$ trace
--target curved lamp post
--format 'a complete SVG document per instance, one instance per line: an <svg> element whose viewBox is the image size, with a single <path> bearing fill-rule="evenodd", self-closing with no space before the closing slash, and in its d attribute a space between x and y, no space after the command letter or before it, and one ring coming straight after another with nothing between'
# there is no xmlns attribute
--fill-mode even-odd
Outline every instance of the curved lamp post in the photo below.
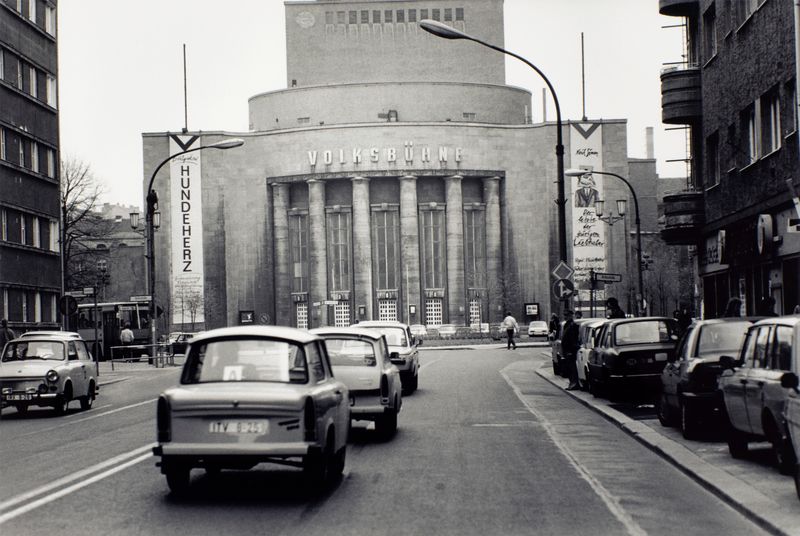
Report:
<svg viewBox="0 0 800 536"><path fill-rule="evenodd" d="M244 144L244 140L239 138L233 138L204 146L199 146L176 153L166 158L156 167L151 176L148 186L146 199L147 203L146 217L147 234L148 288L150 300L151 357L156 357L156 324L155 273L154 244L154 230L160 226L160 214L157 210L158 197L152 186L157 174L161 168L171 160L188 153L208 149L215 149L224 150L238 147ZM138 213L131 213L131 226L135 229L138 225Z"/></svg>
<svg viewBox="0 0 800 536"><path fill-rule="evenodd" d="M636 232L637 248L638 293L637 306L638 310L636 315L640 315L644 313L643 298L642 250L641 241L640 215L638 201L635 191L630 182L621 176L615 173L595 170L591 170L592 174L604 175L616 177L625 183L632 195L634 203ZM588 170L580 169L569 169L564 174L571 177L579 177L587 173ZM602 212L602 205L599 210Z"/></svg>
<svg viewBox="0 0 800 536"><path fill-rule="evenodd" d="M567 250L566 233L564 167L564 150L562 132L562 120L559 102L555 91L551 83L541 70L524 58L500 47L483 41L440 22L428 19L424 19L419 22L420 27L432 34L447 39L463 39L475 42L489 48L511 56L523 62L535 71L545 82L552 96L555 105L557 121L557 140L556 145L558 197L556 201L558 208L558 229L559 259L567 264Z"/></svg>

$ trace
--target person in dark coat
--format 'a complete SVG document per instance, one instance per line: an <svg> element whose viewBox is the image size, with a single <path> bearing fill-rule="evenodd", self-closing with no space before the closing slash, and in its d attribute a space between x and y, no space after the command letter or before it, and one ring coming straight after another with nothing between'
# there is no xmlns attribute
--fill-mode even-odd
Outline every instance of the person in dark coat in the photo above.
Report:
<svg viewBox="0 0 800 536"><path fill-rule="evenodd" d="M731 297L727 303L723 317L728 318L741 316L741 310L742 300L737 297Z"/></svg>
<svg viewBox="0 0 800 536"><path fill-rule="evenodd" d="M16 338L16 333L8 327L8 323L6 319L2 319L0 322L0 353L2 349L7 342Z"/></svg>
<svg viewBox="0 0 800 536"><path fill-rule="evenodd" d="M558 315L554 313L551 317L549 324L549 328L550 340L555 340L559 339L560 335L560 321Z"/></svg>
<svg viewBox="0 0 800 536"><path fill-rule="evenodd" d="M563 328L563 332L561 340L561 349L564 356L568 374L569 382L567 390L575 390L579 388L577 369L577 354L579 347L579 334L578 325L574 322L572 310L565 310L564 315L566 320Z"/></svg>
<svg viewBox="0 0 800 536"><path fill-rule="evenodd" d="M626 314L620 307L617 299L613 297L608 298L606 303L607 313L607 318L626 318Z"/></svg>
<svg viewBox="0 0 800 536"><path fill-rule="evenodd" d="M756 314L759 316L775 317L779 315L774 311L775 303L775 299L771 296L766 296L760 300L757 309Z"/></svg>

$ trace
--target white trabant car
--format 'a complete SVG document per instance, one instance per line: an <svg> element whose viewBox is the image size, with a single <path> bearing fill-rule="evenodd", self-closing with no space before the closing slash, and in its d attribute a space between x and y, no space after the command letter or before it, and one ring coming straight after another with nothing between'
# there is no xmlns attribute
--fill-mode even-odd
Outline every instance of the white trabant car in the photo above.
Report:
<svg viewBox="0 0 800 536"><path fill-rule="evenodd" d="M422 345L422 340L418 339L412 334L409 326L404 323L389 321L364 321L351 327L374 329L385 335L388 343L390 352L398 354L392 357L392 363L396 365L400 373L404 394L410 394L417 390L418 386L419 358L418 346Z"/></svg>
<svg viewBox="0 0 800 536"><path fill-rule="evenodd" d="M378 331L362 328L331 328L317 328L311 331L324 339L335 377L347 385L350 396L350 414L353 421L375 421L376 431L384 437L391 437L397 429L398 415L402 406L402 389L399 371L390 359L398 357L396 353L390 353L386 337Z"/></svg>
<svg viewBox="0 0 800 536"><path fill-rule="evenodd" d="M223 469L248 469L264 461L302 468L309 483L317 489L338 478L344 470L348 429L350 422L349 394L346 385L334 377L323 339L304 330L269 326L241 326L208 331L190 340L179 384L160 394L157 406L157 444L153 453L161 458L159 465L171 491L179 495L189 487L191 469L200 468L213 472Z"/></svg>
<svg viewBox="0 0 800 536"><path fill-rule="evenodd" d="M52 407L60 415L66 413L69 403L74 400L79 400L81 409L87 410L91 408L97 394L98 367L84 340L67 335L28 335L8 342L2 351L0 362L0 396L3 404L15 407L19 413L25 413L30 406Z"/></svg>
<svg viewBox="0 0 800 536"><path fill-rule="evenodd" d="M588 389L588 366L599 334L607 319L588 319L579 322L579 348L576 357L576 365L579 383L582 389Z"/></svg>

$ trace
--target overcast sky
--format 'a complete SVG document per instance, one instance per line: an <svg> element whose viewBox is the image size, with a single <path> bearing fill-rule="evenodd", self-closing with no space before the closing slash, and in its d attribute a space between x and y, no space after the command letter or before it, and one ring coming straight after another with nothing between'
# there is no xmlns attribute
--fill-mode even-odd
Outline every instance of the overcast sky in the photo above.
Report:
<svg viewBox="0 0 800 536"><path fill-rule="evenodd" d="M184 126L183 43L187 48L188 124L190 130L246 131L248 127L247 99L258 93L286 88L284 9L283 0L136 0L61 0L58 5L59 89L62 158L75 157L89 164L106 191L103 201L142 206L143 179L142 132L178 131ZM683 130L666 131L661 121L660 71L665 63L681 61L682 41L678 18L658 15L658 0L505 0L505 48L528 59L547 75L557 92L564 120L582 118L581 63L581 31L585 41L586 113L589 119L628 119L628 156L636 158L646 157L645 127L655 127L655 153L658 173L665 177L686 176L685 164L666 161L685 157L685 140ZM514 58L506 57L506 83L532 91L534 122L542 120L542 81L535 72ZM547 120L556 120L552 101L548 98ZM480 46L473 43L455 42L460 46Z"/></svg>

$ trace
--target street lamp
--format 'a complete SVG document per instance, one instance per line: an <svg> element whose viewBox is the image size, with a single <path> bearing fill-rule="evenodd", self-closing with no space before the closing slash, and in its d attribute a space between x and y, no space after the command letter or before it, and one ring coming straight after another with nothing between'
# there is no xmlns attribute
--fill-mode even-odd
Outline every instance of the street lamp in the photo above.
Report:
<svg viewBox="0 0 800 536"><path fill-rule="evenodd" d="M615 215L611 212L607 215L603 217L605 201L598 199L595 203L595 210L597 218L611 226L618 221L623 220L626 212L627 205L627 201L623 199L616 201L617 207L617 211L619 215Z"/></svg>
<svg viewBox="0 0 800 536"><path fill-rule="evenodd" d="M551 83L541 70L523 57L495 45L490 44L438 21L427 19L419 21L419 26L433 35L447 39L463 39L472 41L520 60L534 70L545 82L552 96L555 106L557 122L557 138L556 145L558 197L556 201L558 208L558 233L559 257L562 262L567 263L567 248L566 233L564 163L564 150L562 132L562 122L560 106L556 93Z"/></svg>
<svg viewBox="0 0 800 536"><path fill-rule="evenodd" d="M643 299L642 249L641 244L641 236L640 215L638 201L635 191L630 182L621 176L615 173L595 170L591 170L591 173L595 174L613 176L623 181L631 193L634 202L637 248L638 293L637 305L638 309L639 316L644 312ZM579 177L587 173L587 170L581 169L569 169L564 174L571 177ZM621 216L625 214L625 205L620 205L618 200L618 209ZM602 203L598 215L602 215ZM621 212L619 208L622 208Z"/></svg>
<svg viewBox="0 0 800 536"><path fill-rule="evenodd" d="M160 226L160 214L157 210L158 204L158 197L153 188L154 181L159 170L172 159L188 153L208 149L217 149L224 150L238 147L244 144L244 140L239 138L233 138L204 146L200 146L182 151L169 156L162 161L155 169L152 174L148 185L146 198L147 204L145 222L147 226L147 252L146 257L148 261L148 286L150 302L151 357L156 358L156 315L154 239L154 230ZM139 221L139 213L130 212L130 221L132 228L137 229Z"/></svg>

